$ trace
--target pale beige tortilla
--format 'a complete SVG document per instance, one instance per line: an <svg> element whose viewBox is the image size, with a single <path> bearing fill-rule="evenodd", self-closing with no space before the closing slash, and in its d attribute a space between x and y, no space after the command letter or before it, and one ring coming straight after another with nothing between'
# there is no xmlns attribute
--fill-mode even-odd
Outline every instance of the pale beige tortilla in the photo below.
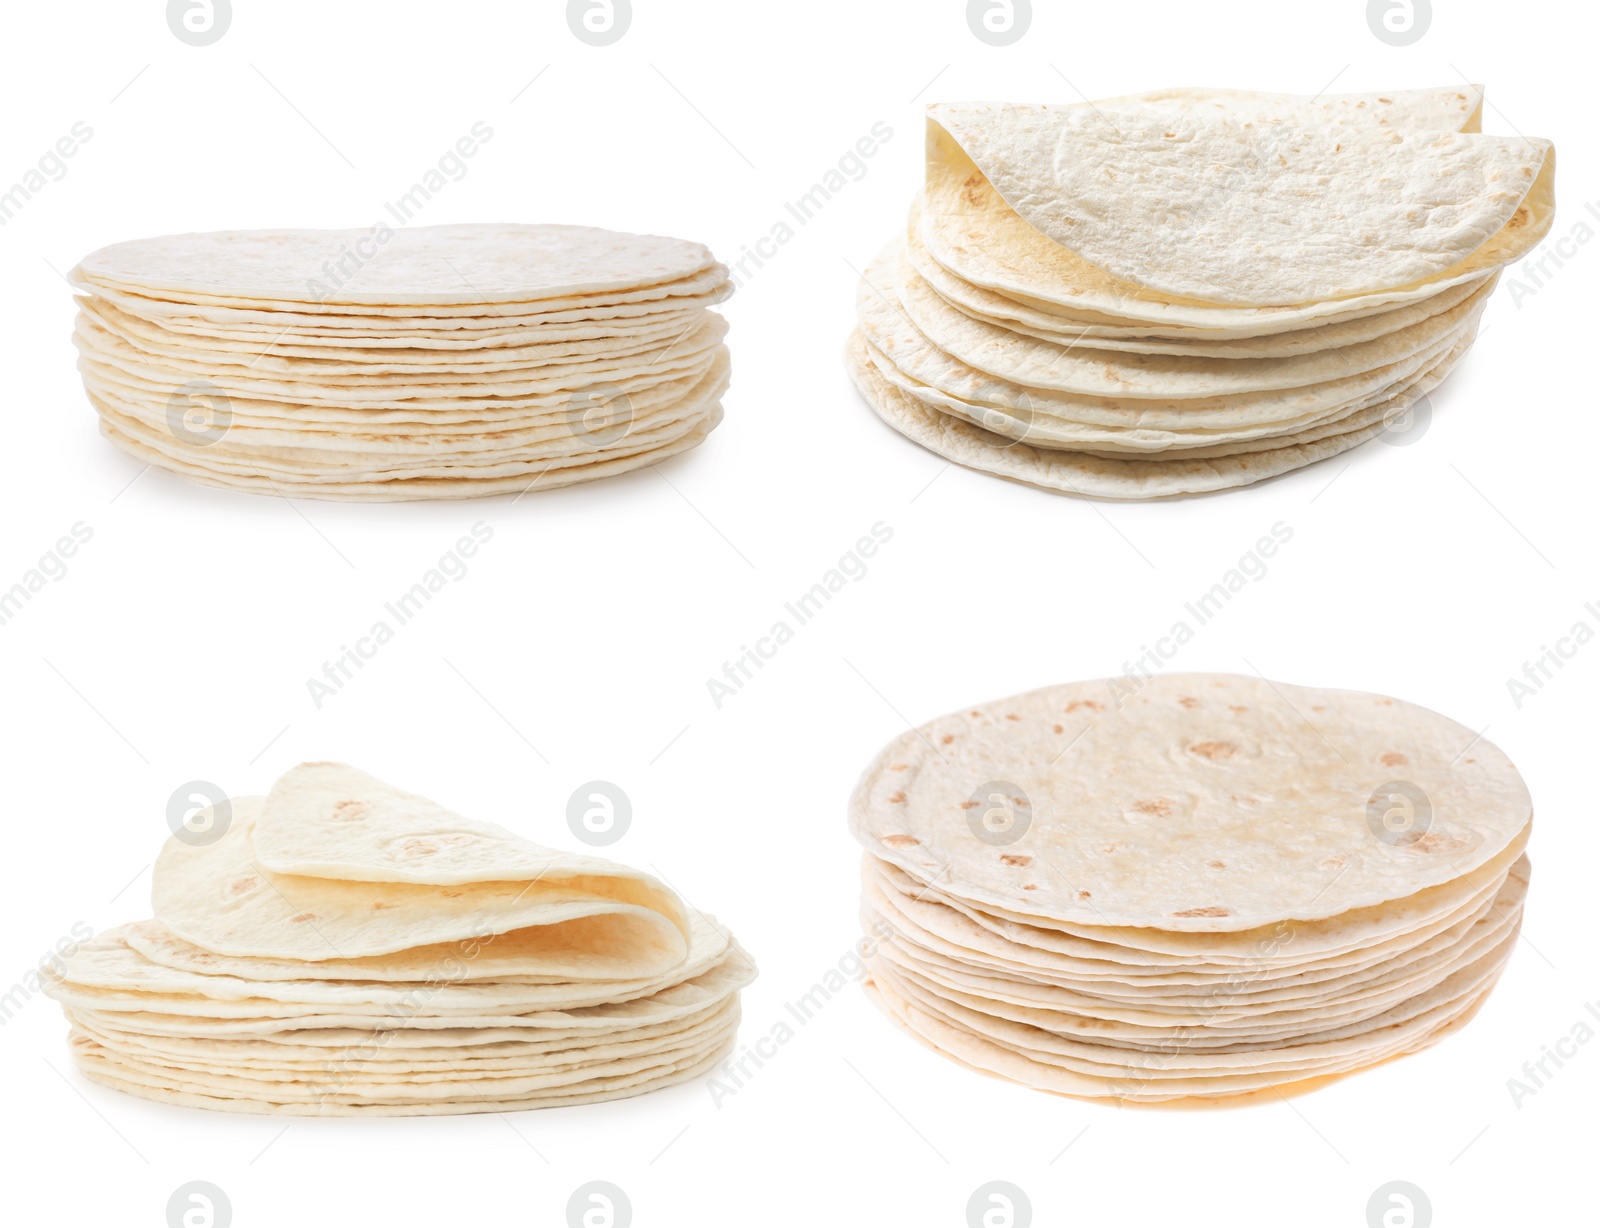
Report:
<svg viewBox="0 0 1600 1228"><path fill-rule="evenodd" d="M1537 139L1293 120L1275 125L1199 108L1059 107L941 104L929 107L929 123L947 132L1017 214L1042 235L1123 281L1178 300L1238 306L1289 306L1391 292L1447 276L1513 222L1541 171L1551 143ZM1292 260L1263 258L1280 251L1297 253Z"/></svg>
<svg viewBox="0 0 1600 1228"><path fill-rule="evenodd" d="M1389 308L1428 297L1448 287L1492 273L1526 254L1548 233L1554 217L1554 154L1548 152L1523 204L1502 229L1461 262L1422 284L1292 306L1226 306L1175 299L1116 278L1033 228L1012 209L955 141L936 129L920 211L922 239L934 259L967 282L1014 297L1044 310L1057 306L1166 327L1245 330L1240 336L1302 326L1317 320Z"/></svg>
<svg viewBox="0 0 1600 1228"><path fill-rule="evenodd" d="M1304 443L1214 458L1166 461L1118 459L1077 452L1040 449L996 435L916 401L885 380L872 363L864 338L853 334L846 352L847 369L866 402L888 425L906 437L953 462L1047 490L1103 499L1146 499L1208 493L1247 485L1299 469L1364 444L1387 428L1388 413L1360 428ZM1427 379L1393 409L1397 414L1432 386Z"/></svg>
<svg viewBox="0 0 1600 1228"><path fill-rule="evenodd" d="M170 1089L165 1081L127 1072L101 1060L88 1058L79 1065L85 1076L106 1086L151 1100L190 1107L233 1112L287 1116L424 1116L487 1112L505 1112L596 1103L635 1096L684 1082L711 1072L733 1048L732 1043L695 1061L671 1063L635 1074L600 1080L555 1094L530 1095L515 1099L497 1100L481 1097L407 1104L385 1103L292 1103L239 1099L205 1093Z"/></svg>
<svg viewBox="0 0 1600 1228"><path fill-rule="evenodd" d="M655 976L681 962L687 954L686 921L674 896L650 877L621 869L606 875L589 872L587 857L577 859L576 873L563 873L558 860L544 877L464 884L458 887L391 882L352 882L274 874L259 863L250 835L261 806L259 799L233 799L231 824L219 839L199 846L171 836L156 861L151 889L155 915L169 930L190 942L219 954L308 960L351 959L473 939L590 916L612 914L631 920L626 941L619 941L641 976Z"/></svg>
<svg viewBox="0 0 1600 1228"><path fill-rule="evenodd" d="M369 230L263 230L174 235L114 244L84 257L76 271L84 280L138 288L165 297L201 301L207 296L298 305L424 306L543 301L576 295L610 293L669 284L705 271L716 263L701 244L653 236L630 235L581 226L502 224L457 224L400 228L380 245ZM319 296L308 292L308 282L332 280L322 266L370 239L376 254Z"/></svg>
<svg viewBox="0 0 1600 1228"><path fill-rule="evenodd" d="M1389 697L1278 684L1239 675L1177 674L1154 676L1120 702L1110 680L1056 686L975 706L892 739L863 774L849 803L852 834L874 854L968 899L1090 925L1204 932L1240 931L1284 921L1316 921L1406 898L1463 877L1507 850L1529 825L1532 806L1526 786L1502 751L1446 717ZM1379 786L1396 779L1412 783L1431 800L1432 820L1408 843L1386 842L1371 830L1367 803ZM1031 822L1012 843L1001 845L978 839L968 821L974 790L998 780L1031 799ZM1295 833L1292 844L1277 839L1279 830Z"/></svg>

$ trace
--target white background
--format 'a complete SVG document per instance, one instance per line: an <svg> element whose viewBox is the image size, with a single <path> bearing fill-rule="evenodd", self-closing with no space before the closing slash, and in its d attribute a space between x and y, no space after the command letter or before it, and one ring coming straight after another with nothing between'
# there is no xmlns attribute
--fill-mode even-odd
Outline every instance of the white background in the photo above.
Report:
<svg viewBox="0 0 1600 1228"><path fill-rule="evenodd" d="M11 1223L162 1224L168 1194L191 1178L222 1186L239 1225L385 1223L559 1224L576 1185L605 1178L628 1191L636 1224L961 1224L974 1187L1001 1178L1028 1191L1036 1222L1363 1225L1369 1193L1396 1177L1423 1187L1439 1224L1499 1224L1590 1201L1600 1044L1590 1045L1518 1110L1505 1084L1600 999L1593 930L1595 695L1600 647L1589 645L1519 711L1505 683L1600 600L1593 536L1593 308L1600 244L1587 247L1517 305L1503 282L1474 352L1434 397L1432 429L1409 447L1374 445L1244 492L1152 505L1087 504L951 467L885 429L856 398L841 369L856 270L896 231L919 180L920 105L940 98L1067 102L1183 83L1308 93L1487 82L1487 131L1553 137L1561 154L1560 236L1599 198L1592 127L1593 9L1439 2L1428 35L1406 49L1377 41L1358 1L1037 5L1032 30L1008 49L974 39L960 3L697 4L639 0L627 37L602 49L575 40L558 3L237 3L231 30L211 48L182 45L155 2L12 6L7 15L0 182L11 184L80 119L94 131L67 169L0 229L0 312L8 403L0 589L19 579L77 521L94 531L68 571L1 628L7 793L0 991L81 921L97 929L143 916L169 794L196 777L254 794L300 759L339 757L463 811L567 848L566 797L595 777L618 782L634 800L633 829L611 853L662 875L733 926L763 967L746 1000L745 1041L764 1035L856 939L856 849L844 830L844 801L859 769L905 723L1054 681L1116 674L1280 520L1294 538L1172 665L1388 692L1444 711L1504 747L1526 774L1539 808L1525 939L1498 991L1471 1027L1438 1048L1289 1102L1211 1113L1118 1110L1015 1088L948 1064L890 1027L851 985L720 1108L701 1083L618 1104L515 1115L359 1122L229 1116L156 1106L84 1083L70 1068L59 1009L35 997L0 1027ZM105 242L194 228L367 225L479 119L495 134L421 220L578 222L700 239L731 262L881 119L894 136L728 305L735 375L725 423L702 448L655 471L511 502L346 506L224 494L146 472L101 441L74 371L71 293L57 274ZM494 537L447 590L319 711L305 683L480 519ZM854 582L719 711L705 685L880 520L894 537Z"/></svg>

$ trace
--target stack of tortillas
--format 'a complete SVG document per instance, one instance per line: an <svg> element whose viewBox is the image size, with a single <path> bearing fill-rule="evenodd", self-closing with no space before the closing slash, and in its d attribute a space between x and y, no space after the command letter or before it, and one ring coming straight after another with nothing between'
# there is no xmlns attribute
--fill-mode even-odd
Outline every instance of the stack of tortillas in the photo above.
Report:
<svg viewBox="0 0 1600 1228"><path fill-rule="evenodd" d="M646 467L698 444L717 425L730 374L723 319L709 310L730 291L727 272L700 243L557 225L454 225L403 229L255 231L181 235L115 244L86 257L70 277L81 293L74 337L87 390L108 439L137 458L212 485L302 497L386 500L464 497L551 488Z"/></svg>
<svg viewBox="0 0 1600 1228"><path fill-rule="evenodd" d="M846 362L865 399L891 427L951 461L1047 489L1102 498L1147 498L1213 491L1253 483L1342 452L1400 424L1467 352L1500 271L1532 249L1553 222L1554 153L1548 141L1481 134L1479 90L1464 88L1308 98L1193 89L1063 107L949 103L928 109L926 183L902 235L869 265L861 282Z"/></svg>
<svg viewBox="0 0 1600 1228"><path fill-rule="evenodd" d="M154 919L105 932L75 950L49 988L71 1021L71 1051L86 1077L149 1099L224 1110L289 1115L432 1115L545 1107L633 1096L707 1073L733 1047L739 1017L738 992L756 975L751 961L719 924L691 909L657 879L604 860L542 848L491 824L469 821L342 765L317 763L289 771L265 799L239 799L204 813L169 840L154 869Z"/></svg>
<svg viewBox="0 0 1600 1228"><path fill-rule="evenodd" d="M1060 1094L1138 1102L1282 1093L1433 1045L1471 1018L1493 988L1516 942L1528 880L1529 795L1510 761L1468 729L1427 710L1378 695L1304 688L1227 675L1181 675L1052 687L947 716L895 739L865 772L851 800L851 830L864 846L863 915L874 998L890 1016L937 1051L975 1068Z"/></svg>

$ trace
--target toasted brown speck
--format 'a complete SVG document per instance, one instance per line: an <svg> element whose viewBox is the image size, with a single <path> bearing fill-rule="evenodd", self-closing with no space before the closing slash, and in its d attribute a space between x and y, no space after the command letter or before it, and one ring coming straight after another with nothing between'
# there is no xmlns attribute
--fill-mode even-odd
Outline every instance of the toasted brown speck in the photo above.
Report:
<svg viewBox="0 0 1600 1228"><path fill-rule="evenodd" d="M332 808L332 817L339 820L355 820L364 817L368 808L366 802L356 799L348 799L336 802Z"/></svg>
<svg viewBox="0 0 1600 1228"><path fill-rule="evenodd" d="M954 735L950 734L945 734L941 739L941 743L948 746L954 739Z"/></svg>
<svg viewBox="0 0 1600 1228"><path fill-rule="evenodd" d="M1221 906L1208 906L1175 912L1169 915L1176 917L1223 917L1231 915L1230 910Z"/></svg>
<svg viewBox="0 0 1600 1228"><path fill-rule="evenodd" d="M1031 855L1003 854L999 857L1002 863L1009 866L1022 867L1030 865L1033 859Z"/></svg>
<svg viewBox="0 0 1600 1228"><path fill-rule="evenodd" d="M891 848L902 849L916 846L921 843L917 838L904 834L890 834L881 838L880 843Z"/></svg>
<svg viewBox="0 0 1600 1228"><path fill-rule="evenodd" d="M906 794L902 791L897 791L887 799L889 804L904 804L906 800Z"/></svg>
<svg viewBox="0 0 1600 1228"><path fill-rule="evenodd" d="M1200 701L1192 696L1181 696L1178 700L1179 705L1187 709L1192 709L1200 706Z"/></svg>
<svg viewBox="0 0 1600 1228"><path fill-rule="evenodd" d="M1170 799L1164 798L1155 799L1145 799L1134 802L1130 808L1136 812L1142 814L1163 817L1169 817L1173 811L1173 804Z"/></svg>
<svg viewBox="0 0 1600 1228"><path fill-rule="evenodd" d="M1207 867L1217 870L1222 870L1226 868L1226 863L1220 860L1213 859L1207 861Z"/></svg>
<svg viewBox="0 0 1600 1228"><path fill-rule="evenodd" d="M1194 744L1190 748L1191 753L1198 755L1210 760L1215 761L1231 759L1238 752L1238 747L1234 743L1223 741L1208 741Z"/></svg>
<svg viewBox="0 0 1600 1228"><path fill-rule="evenodd" d="M1383 765L1392 767L1405 765L1409 762L1407 758L1404 754L1397 752L1387 752L1380 756L1380 761Z"/></svg>

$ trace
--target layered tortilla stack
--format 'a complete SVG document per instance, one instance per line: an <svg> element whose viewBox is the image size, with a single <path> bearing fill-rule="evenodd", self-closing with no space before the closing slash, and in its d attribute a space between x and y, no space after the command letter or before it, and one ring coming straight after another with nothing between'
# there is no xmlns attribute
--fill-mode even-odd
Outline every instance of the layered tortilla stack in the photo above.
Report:
<svg viewBox="0 0 1600 1228"><path fill-rule="evenodd" d="M281 1115L435 1115L535 1108L625 1098L707 1073L732 1048L739 1019L739 991L755 977L754 965L722 926L690 908L658 880L608 861L542 848L492 824L473 822L342 765L313 762L286 773L265 799L240 799L205 813L167 843L154 869L154 918L103 933L71 953L47 990L67 1012L73 1056L87 1078L141 1097L196 1107Z"/></svg>
<svg viewBox="0 0 1600 1228"><path fill-rule="evenodd" d="M1377 695L1303 688L1246 677L1198 674L1056 686L940 718L891 742L864 774L851 800L851 830L865 847L862 905L873 997L889 1016L934 1049L968 1066L1055 1093L1133 1103L1283 1093L1435 1044L1465 1024L1490 993L1515 946L1528 882L1529 795L1510 761L1468 729L1420 707Z"/></svg>
<svg viewBox="0 0 1600 1228"><path fill-rule="evenodd" d="M1192 89L1070 106L947 104L928 108L926 180L903 233L868 266L857 292L858 325L847 344L847 364L866 402L894 429L953 462L1054 491L1115 500L1173 496L1233 488L1297 469L1410 423L1409 410L1444 379L1470 347L1499 273L1547 235L1553 218L1554 152L1549 142L1480 132L1481 94L1475 87L1312 98Z"/></svg>
<svg viewBox="0 0 1600 1228"><path fill-rule="evenodd" d="M74 337L85 385L107 438L134 457L210 485L296 497L384 500L466 497L553 488L651 465L697 445L717 425L729 379L725 321L711 310L732 288L725 270L700 243L557 225L454 225L400 229L255 231L180 235L115 244L86 257L70 277L81 293Z"/></svg>

